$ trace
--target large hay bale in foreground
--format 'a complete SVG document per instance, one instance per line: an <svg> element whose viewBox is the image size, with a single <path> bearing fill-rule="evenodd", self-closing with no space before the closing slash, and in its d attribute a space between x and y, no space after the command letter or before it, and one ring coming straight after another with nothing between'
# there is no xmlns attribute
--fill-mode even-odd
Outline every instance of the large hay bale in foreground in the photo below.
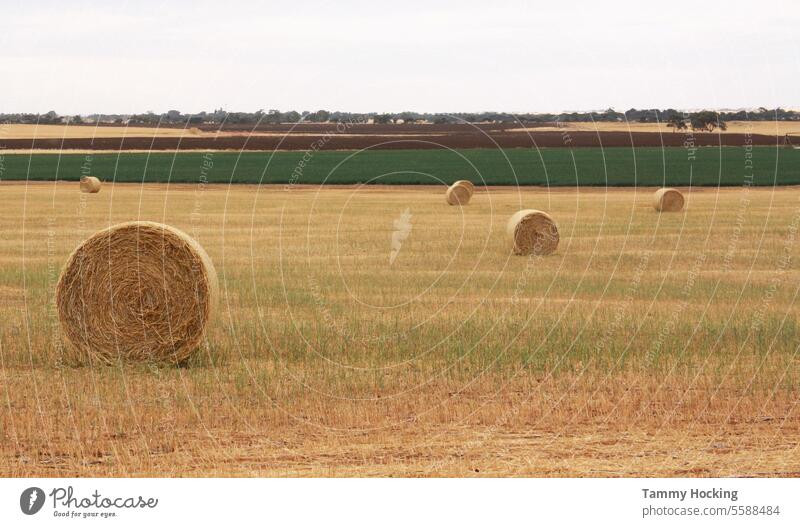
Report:
<svg viewBox="0 0 800 527"><path fill-rule="evenodd" d="M446 200L449 205L465 205L469 203L474 191L474 186L470 181L461 180L454 183L446 190Z"/></svg>
<svg viewBox="0 0 800 527"><path fill-rule="evenodd" d="M218 279L212 262L201 246L186 234L170 226L151 222L129 222L116 225L92 235L71 254L61 275L56 290L56 301L61 328L66 339L82 358L94 358L108 363L116 361L163 361L182 362L196 350L200 343L218 297Z"/></svg>
<svg viewBox="0 0 800 527"><path fill-rule="evenodd" d="M80 179L80 191L84 193L98 193L101 188L101 183L99 179L95 177L89 176L82 176Z"/></svg>
<svg viewBox="0 0 800 527"><path fill-rule="evenodd" d="M523 255L547 255L553 253L556 249L560 239L557 226L554 221L547 213L532 209L526 209L516 212L509 220L507 226L507 236L511 242L514 254Z"/></svg>
<svg viewBox="0 0 800 527"><path fill-rule="evenodd" d="M655 210L663 212L676 212L682 210L684 203L684 197L681 192L673 188L661 188L655 192L653 203Z"/></svg>

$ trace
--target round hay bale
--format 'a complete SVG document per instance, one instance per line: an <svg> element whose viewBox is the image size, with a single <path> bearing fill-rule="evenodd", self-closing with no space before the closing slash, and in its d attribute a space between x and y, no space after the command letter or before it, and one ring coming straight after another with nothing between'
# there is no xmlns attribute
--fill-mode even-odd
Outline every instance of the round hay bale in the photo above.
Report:
<svg viewBox="0 0 800 527"><path fill-rule="evenodd" d="M183 362L198 348L218 297L218 279L213 264L207 254L197 242L178 229L158 223L139 221L119 224L94 234L80 245L69 257L56 288L56 302L60 324L65 338L81 358L91 358L106 362L164 361Z"/></svg>
<svg viewBox="0 0 800 527"><path fill-rule="evenodd" d="M509 220L507 226L507 235L511 243L514 254L521 255L547 255L553 253L556 249L560 240L557 226L554 221L547 213L532 209L526 209L516 212Z"/></svg>
<svg viewBox="0 0 800 527"><path fill-rule="evenodd" d="M454 185L461 185L465 186L469 189L471 197L474 193L475 191L475 186L471 181L467 180L459 180L454 183Z"/></svg>
<svg viewBox="0 0 800 527"><path fill-rule="evenodd" d="M661 188L655 192L653 203L655 210L663 212L676 212L682 210L684 203L684 197L681 192L673 188Z"/></svg>
<svg viewBox="0 0 800 527"><path fill-rule="evenodd" d="M98 193L101 187L101 183L99 179L95 177L89 176L82 176L80 179L80 191L84 193Z"/></svg>
<svg viewBox="0 0 800 527"><path fill-rule="evenodd" d="M472 196L474 189L474 187L471 182L466 182L468 185L463 181L457 181L448 188L446 192L446 200L449 205L464 205L468 204Z"/></svg>

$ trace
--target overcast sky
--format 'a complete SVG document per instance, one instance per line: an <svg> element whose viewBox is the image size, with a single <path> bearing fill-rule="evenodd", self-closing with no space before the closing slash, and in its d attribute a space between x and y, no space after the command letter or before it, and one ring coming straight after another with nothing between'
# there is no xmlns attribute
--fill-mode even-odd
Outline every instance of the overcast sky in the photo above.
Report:
<svg viewBox="0 0 800 527"><path fill-rule="evenodd" d="M640 107L679 108L800 107L800 1L683 2L603 1L524 2L480 1L336 1L255 3L227 0L212 2L12 2L0 0L0 112L125 113L177 109L187 112L216 109L251 111L259 109L373 111L550 111Z"/></svg>

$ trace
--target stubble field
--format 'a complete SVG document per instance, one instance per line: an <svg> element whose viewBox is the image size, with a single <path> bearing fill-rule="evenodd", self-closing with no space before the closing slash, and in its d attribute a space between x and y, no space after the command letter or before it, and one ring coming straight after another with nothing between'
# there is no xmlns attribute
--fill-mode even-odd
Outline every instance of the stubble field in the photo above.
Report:
<svg viewBox="0 0 800 527"><path fill-rule="evenodd" d="M468 208L447 207L441 187L327 187L223 185L106 184L99 195L79 194L76 183L0 183L0 321L0 476L159 476L408 475L677 476L800 475L800 363L797 316L800 205L797 188L692 189L685 213L659 215L651 208L652 189L480 189ZM76 364L62 346L52 296L59 272L71 250L93 232L114 223L137 219L165 222L195 236L213 259L221 280L221 303L202 350L186 367ZM556 254L540 258L512 257L503 237L506 219L521 207L548 211L558 223L562 241ZM390 265L393 223L407 210L411 228Z"/></svg>

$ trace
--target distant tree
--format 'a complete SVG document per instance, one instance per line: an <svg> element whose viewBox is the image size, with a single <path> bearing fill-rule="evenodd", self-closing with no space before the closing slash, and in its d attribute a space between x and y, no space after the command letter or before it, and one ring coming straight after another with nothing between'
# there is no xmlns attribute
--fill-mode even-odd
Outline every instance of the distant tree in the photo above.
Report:
<svg viewBox="0 0 800 527"><path fill-rule="evenodd" d="M614 109L610 107L601 114L594 114L594 119L601 121L620 121L624 119L625 115L621 113L614 110Z"/></svg>
<svg viewBox="0 0 800 527"><path fill-rule="evenodd" d="M325 110L319 110L313 114L313 118L312 120L316 122L327 122L330 118L330 112L329 112Z"/></svg>
<svg viewBox="0 0 800 527"><path fill-rule="evenodd" d="M418 117L414 114L410 112L401 112L398 117L403 120L404 123L412 123L416 121Z"/></svg>
<svg viewBox="0 0 800 527"><path fill-rule="evenodd" d="M676 114L669 117L667 121L667 126L673 128L673 132L677 130L687 130L687 125L686 121L681 115Z"/></svg>
<svg viewBox="0 0 800 527"><path fill-rule="evenodd" d="M265 121L271 124L276 124L280 123L282 119L282 115L280 111L276 109L269 109Z"/></svg>
<svg viewBox="0 0 800 527"><path fill-rule="evenodd" d="M53 123L57 121L58 119L58 115L54 110L53 112L52 110L41 116L40 121L40 122L45 123Z"/></svg>
<svg viewBox="0 0 800 527"><path fill-rule="evenodd" d="M701 111L691 115L691 125L693 130L712 132L718 127L724 131L727 127L727 126L717 113L712 111Z"/></svg>
<svg viewBox="0 0 800 527"><path fill-rule="evenodd" d="M301 115L296 111L290 111L283 114L283 120L284 122L293 123L299 122L301 118Z"/></svg>

